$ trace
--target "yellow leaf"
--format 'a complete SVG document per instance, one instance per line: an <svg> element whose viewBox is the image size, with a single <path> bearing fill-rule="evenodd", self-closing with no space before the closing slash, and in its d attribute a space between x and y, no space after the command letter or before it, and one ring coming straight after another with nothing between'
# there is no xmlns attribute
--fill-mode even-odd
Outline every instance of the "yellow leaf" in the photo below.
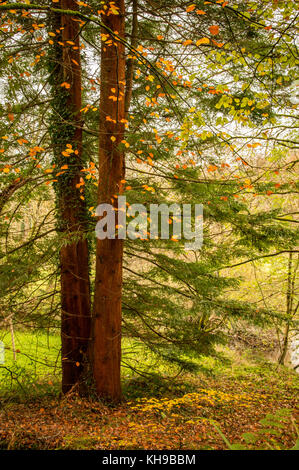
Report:
<svg viewBox="0 0 299 470"><path fill-rule="evenodd" d="M197 47L198 46L204 44L209 44L210 41L209 38L205 37L200 39L196 42Z"/></svg>

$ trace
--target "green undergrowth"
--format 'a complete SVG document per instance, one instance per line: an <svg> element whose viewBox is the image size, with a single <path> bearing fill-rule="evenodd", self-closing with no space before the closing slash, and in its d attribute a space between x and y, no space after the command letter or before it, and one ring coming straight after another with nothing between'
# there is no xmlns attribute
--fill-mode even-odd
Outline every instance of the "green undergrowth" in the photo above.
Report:
<svg viewBox="0 0 299 470"><path fill-rule="evenodd" d="M248 350L241 353L224 346L219 347L218 356L212 357L201 355L196 358L198 369L197 373L182 372L177 365L172 365L158 358L142 344L124 337L123 344L123 362L122 366L123 392L125 399L132 399L144 396L162 396L175 393L181 395L195 391L199 381L204 387L212 381L221 381L231 378L248 387L270 388L272 394L279 393L280 386L288 386L298 394L298 374L288 368L269 361L260 354ZM1 330L0 339L4 343L5 351L5 361L0 366L0 394L2 398L21 401L45 396L58 396L60 392L61 371L60 358L60 337L58 333L32 330L20 331L15 331L15 360L13 354L10 330Z"/></svg>

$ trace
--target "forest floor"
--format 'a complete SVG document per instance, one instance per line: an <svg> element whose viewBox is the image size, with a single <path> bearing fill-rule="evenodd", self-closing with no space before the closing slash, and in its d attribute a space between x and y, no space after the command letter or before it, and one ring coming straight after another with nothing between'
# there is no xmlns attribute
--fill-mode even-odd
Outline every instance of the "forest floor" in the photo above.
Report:
<svg viewBox="0 0 299 470"><path fill-rule="evenodd" d="M227 357L226 363L210 363L210 368L195 375L185 374L172 379L166 377L160 378L129 377L124 382L124 399L122 403L113 407L97 401L79 398L75 392L63 397L58 394L58 385L47 378L47 382L40 381L38 394L33 386L26 395L3 391L0 409L0 449L7 449L216 449L227 449L233 444L237 449L241 446L247 449L289 449L298 444L298 427L296 423L298 416L296 408L299 384L298 375L289 369L268 361L261 355L247 351L233 351L228 348L224 350Z"/></svg>

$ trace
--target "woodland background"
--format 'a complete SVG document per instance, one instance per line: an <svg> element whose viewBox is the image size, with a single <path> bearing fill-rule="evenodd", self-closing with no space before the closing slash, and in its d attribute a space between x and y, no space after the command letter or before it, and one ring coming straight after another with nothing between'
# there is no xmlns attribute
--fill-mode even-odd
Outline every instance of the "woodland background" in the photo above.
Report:
<svg viewBox="0 0 299 470"><path fill-rule="evenodd" d="M0 448L8 449L135 449L142 448L201 449L244 448L286 449L299 445L296 421L296 395L298 388L298 184L298 67L298 2L274 0L230 1L131 0L99 1L51 0L32 3L26 0L18 2L0 1L0 118L0 287L0 339L4 345L5 359L0 366ZM96 206L104 201L117 205L118 194L125 194L129 204L204 204L204 239L201 250L185 251L185 239L153 240L141 230L136 240L96 240ZM171 233L174 218L170 214L169 223Z"/></svg>

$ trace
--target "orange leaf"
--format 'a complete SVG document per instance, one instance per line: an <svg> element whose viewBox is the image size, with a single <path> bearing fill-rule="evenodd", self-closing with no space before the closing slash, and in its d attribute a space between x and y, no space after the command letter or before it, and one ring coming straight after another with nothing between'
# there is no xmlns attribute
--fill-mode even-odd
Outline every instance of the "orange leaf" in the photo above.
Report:
<svg viewBox="0 0 299 470"><path fill-rule="evenodd" d="M62 82L60 86L62 87L66 87L64 88L69 89L71 85L69 83L65 82L63 82L63 84Z"/></svg>
<svg viewBox="0 0 299 470"><path fill-rule="evenodd" d="M212 40L213 44L217 46L218 47L223 47L224 43L219 43L214 40Z"/></svg>
<svg viewBox="0 0 299 470"><path fill-rule="evenodd" d="M212 35L217 35L219 32L219 26L217 25L213 25L209 27L209 30Z"/></svg>
<svg viewBox="0 0 299 470"><path fill-rule="evenodd" d="M186 8L186 12L190 12L194 10L196 7L196 6L197 5L193 4L191 5Z"/></svg>

